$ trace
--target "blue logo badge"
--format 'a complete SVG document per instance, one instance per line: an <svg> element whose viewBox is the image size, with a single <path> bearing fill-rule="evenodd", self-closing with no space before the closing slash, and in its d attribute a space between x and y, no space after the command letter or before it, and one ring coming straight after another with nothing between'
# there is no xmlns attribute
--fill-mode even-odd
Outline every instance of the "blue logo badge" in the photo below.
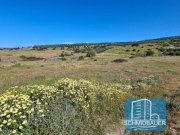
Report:
<svg viewBox="0 0 180 135"><path fill-rule="evenodd" d="M166 127L166 105L165 100L164 100L160 98L129 98L125 100L124 105L124 125L127 130L133 131L138 130L145 131L153 131L153 130L157 131L161 131L165 129Z"/></svg>

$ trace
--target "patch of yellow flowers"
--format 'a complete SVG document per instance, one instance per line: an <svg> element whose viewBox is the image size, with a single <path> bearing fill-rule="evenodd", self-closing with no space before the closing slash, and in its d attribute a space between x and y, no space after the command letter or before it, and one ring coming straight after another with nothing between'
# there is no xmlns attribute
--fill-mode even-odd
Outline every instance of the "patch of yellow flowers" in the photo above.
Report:
<svg viewBox="0 0 180 135"><path fill-rule="evenodd" d="M28 120L32 117L43 117L44 115L45 110L47 110L47 107L46 107L48 100L53 98L53 96L57 90L55 87L51 86L42 86L35 85L33 86L22 86L18 87L16 86L11 88L6 92L2 95L0 97L0 132L3 132L4 130L8 131L9 134L11 130L12 135L13 134L22 133L24 129L28 124Z"/></svg>
<svg viewBox="0 0 180 135"><path fill-rule="evenodd" d="M113 95L118 95L118 97L124 96L122 95L126 93L126 91L132 89L131 85L113 84L114 85L105 84L101 86L82 79L78 81L66 78L58 81L52 86L37 85L29 86L16 86L11 88L6 92L0 96L0 134L5 131L11 134L19 134L23 133L24 129L26 129L31 118L35 118L37 119L45 116L45 115L48 110L48 104L57 97L64 98L66 98L73 103L77 104L80 106L87 112L91 105L92 106L97 99L96 95L99 91L100 90L107 95L110 99L110 101L113 97Z"/></svg>
<svg viewBox="0 0 180 135"><path fill-rule="evenodd" d="M106 101L111 102L119 102L116 100L122 100L127 96L127 92L131 90L133 86L121 83L114 83L108 84L104 83L104 84L93 83L89 81L82 79L78 80L78 81L66 78L67 79L62 79L58 81L55 83L55 87L59 90L60 95L63 95L63 99L65 97L69 99L73 104L77 104L81 106L84 110L85 111L87 116L88 116L88 110L90 110L94 109L95 104L97 104L97 102L101 102L101 104L104 104L108 106L108 104L104 103L104 100L98 99L98 95L100 91L101 92L104 94L103 97L106 98Z"/></svg>
<svg viewBox="0 0 180 135"><path fill-rule="evenodd" d="M82 79L78 81L66 78L60 80L55 83L55 87L59 90L60 94L63 98L68 98L71 102L80 105L86 112L90 106L94 101L95 97L95 91L97 88L95 84L94 86L91 82Z"/></svg>

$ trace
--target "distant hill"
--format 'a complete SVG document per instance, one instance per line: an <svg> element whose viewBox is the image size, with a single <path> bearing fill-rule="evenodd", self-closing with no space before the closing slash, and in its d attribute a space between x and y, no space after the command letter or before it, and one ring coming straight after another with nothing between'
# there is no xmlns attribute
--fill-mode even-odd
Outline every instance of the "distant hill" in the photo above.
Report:
<svg viewBox="0 0 180 135"><path fill-rule="evenodd" d="M149 43L158 44L164 44L173 45L179 47L180 45L180 36L174 36L170 37L166 37L154 39L145 40L139 41L123 42L110 42L94 43L77 43L71 44L73 43L69 44L57 44L41 45L34 45L33 47L37 48L42 47L46 48L49 47L47 48L51 47L70 46L77 46L92 45L98 45L102 46L100 45L116 46L120 46L131 45L135 43L145 44Z"/></svg>
<svg viewBox="0 0 180 135"><path fill-rule="evenodd" d="M32 48L39 50L39 49L41 50L49 48L62 47L80 46L92 45L105 46L103 45L110 46L123 46L135 44L157 44L172 45L178 47L180 47L180 36L173 36L171 37L165 37L153 39L144 40L138 41L122 42L110 42L94 43L73 43L67 44L69 43L61 44L55 44L35 45L34 44ZM1 50L4 49L13 50L11 49L16 49L16 50L20 48L0 48Z"/></svg>
<svg viewBox="0 0 180 135"><path fill-rule="evenodd" d="M171 37L166 37L153 39L147 40L143 40L146 41L160 41L158 42L168 41L166 42L176 41L180 42L180 36L173 36Z"/></svg>
<svg viewBox="0 0 180 135"><path fill-rule="evenodd" d="M180 36L173 36L171 37L166 37L154 39L147 40L141 41L138 42L142 43L157 43L166 44L173 45L179 47L180 47Z"/></svg>

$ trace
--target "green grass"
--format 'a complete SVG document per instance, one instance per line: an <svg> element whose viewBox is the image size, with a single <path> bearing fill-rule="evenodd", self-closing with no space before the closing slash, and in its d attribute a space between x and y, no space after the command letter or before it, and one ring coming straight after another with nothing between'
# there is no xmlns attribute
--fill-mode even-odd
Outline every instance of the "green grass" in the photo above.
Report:
<svg viewBox="0 0 180 135"><path fill-rule="evenodd" d="M153 56L159 56L160 54L160 52L156 48L155 46L151 47L145 45L144 44L142 49L142 46L135 47L127 46L126 47L120 46L116 46L111 49L109 49L106 51L100 54L100 55L105 56L119 56L125 58L129 57L135 55L133 56L138 56L143 57L141 56L145 55L146 51L148 51L148 49L150 49L154 52Z"/></svg>

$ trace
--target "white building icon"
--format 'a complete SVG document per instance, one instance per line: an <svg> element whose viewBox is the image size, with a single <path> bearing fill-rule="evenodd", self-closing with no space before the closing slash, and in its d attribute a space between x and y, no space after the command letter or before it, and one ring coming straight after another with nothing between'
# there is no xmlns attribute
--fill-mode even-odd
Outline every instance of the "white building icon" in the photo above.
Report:
<svg viewBox="0 0 180 135"><path fill-rule="evenodd" d="M131 106L131 120L152 120L150 119L155 120L159 120L159 115L157 114L152 114L152 102L150 100L146 99L139 99L141 100L132 101Z"/></svg>

